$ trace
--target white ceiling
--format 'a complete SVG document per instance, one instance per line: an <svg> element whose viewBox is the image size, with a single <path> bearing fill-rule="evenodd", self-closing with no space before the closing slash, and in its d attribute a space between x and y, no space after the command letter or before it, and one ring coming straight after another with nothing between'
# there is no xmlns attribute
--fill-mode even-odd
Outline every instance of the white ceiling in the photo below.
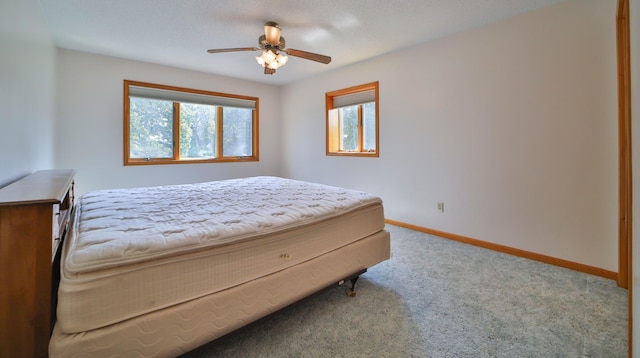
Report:
<svg viewBox="0 0 640 358"><path fill-rule="evenodd" d="M131 59L279 85L292 82L397 50L485 24L506 17L563 1L558 0L276 0L266 1L246 0L39 0L57 46L63 48ZM332 56L332 62L327 65L294 57L274 75L265 75L254 59L260 52L244 52L209 54L205 50L212 48L245 47L257 46L258 38L263 32L263 24L269 20L280 24L287 47Z"/></svg>

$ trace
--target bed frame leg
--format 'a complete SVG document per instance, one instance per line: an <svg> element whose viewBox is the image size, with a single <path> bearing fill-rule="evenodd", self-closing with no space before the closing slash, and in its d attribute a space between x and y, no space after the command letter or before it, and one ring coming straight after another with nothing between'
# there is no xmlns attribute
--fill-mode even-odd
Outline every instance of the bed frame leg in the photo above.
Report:
<svg viewBox="0 0 640 358"><path fill-rule="evenodd" d="M347 288L346 292L349 297L354 297L356 296L355 285L357 281L359 278L359 276L353 277L355 278L350 279L351 287L349 288Z"/></svg>
<svg viewBox="0 0 640 358"><path fill-rule="evenodd" d="M346 278L342 280L340 280L338 284L340 285L344 284L344 282L348 280L351 284L351 287L347 288L346 292L349 297L355 297L356 295L355 287L356 283L359 278L359 276L367 271L366 269L363 270L359 272L358 272L353 275Z"/></svg>

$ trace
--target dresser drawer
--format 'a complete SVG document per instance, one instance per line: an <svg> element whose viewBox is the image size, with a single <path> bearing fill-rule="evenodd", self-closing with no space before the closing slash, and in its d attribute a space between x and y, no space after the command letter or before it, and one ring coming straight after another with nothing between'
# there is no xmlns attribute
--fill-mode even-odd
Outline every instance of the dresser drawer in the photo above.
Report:
<svg viewBox="0 0 640 358"><path fill-rule="evenodd" d="M53 213L52 244L52 262L68 227L70 216L73 206L73 183L69 190L61 202L53 205Z"/></svg>
<svg viewBox="0 0 640 358"><path fill-rule="evenodd" d="M62 237L63 232L64 228L61 224L61 219L60 204L53 204L52 233L52 238L51 236L52 243L51 248L52 246L51 260L53 261L56 252Z"/></svg>

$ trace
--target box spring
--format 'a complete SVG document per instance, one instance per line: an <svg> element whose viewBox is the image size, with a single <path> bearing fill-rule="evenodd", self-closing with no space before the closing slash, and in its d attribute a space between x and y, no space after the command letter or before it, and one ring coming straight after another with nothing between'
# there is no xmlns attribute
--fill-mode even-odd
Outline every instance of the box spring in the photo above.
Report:
<svg viewBox="0 0 640 358"><path fill-rule="evenodd" d="M187 352L322 289L346 276L372 266L389 258L390 242L388 231L382 231L310 260L231 288L95 330L73 334L65 334L56 325L50 344L50 357L93 357L97 356L162 357L173 357Z"/></svg>

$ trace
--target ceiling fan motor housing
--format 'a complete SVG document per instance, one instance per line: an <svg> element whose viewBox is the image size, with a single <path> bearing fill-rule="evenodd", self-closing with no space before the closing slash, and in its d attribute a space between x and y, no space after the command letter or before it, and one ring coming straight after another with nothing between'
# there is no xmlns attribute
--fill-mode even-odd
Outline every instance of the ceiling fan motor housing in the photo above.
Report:
<svg viewBox="0 0 640 358"><path fill-rule="evenodd" d="M259 44L261 49L270 49L281 50L285 48L285 44L286 44L284 37L280 36L279 41L276 45L272 44L268 42L265 35L261 35L259 38Z"/></svg>
<svg viewBox="0 0 640 358"><path fill-rule="evenodd" d="M276 22L267 22L264 26L265 39L268 44L273 46L277 46L279 43L281 38L281 34L282 30Z"/></svg>

